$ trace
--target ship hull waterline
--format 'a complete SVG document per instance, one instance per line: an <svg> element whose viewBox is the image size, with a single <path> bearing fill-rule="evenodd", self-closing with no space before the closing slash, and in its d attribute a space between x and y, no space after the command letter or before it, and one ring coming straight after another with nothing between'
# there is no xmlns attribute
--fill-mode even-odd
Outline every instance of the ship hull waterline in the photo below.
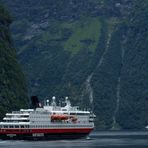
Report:
<svg viewBox="0 0 148 148"><path fill-rule="evenodd" d="M83 129L9 129L1 130L0 135L0 139L3 140L55 140L72 139L77 139L86 138L93 129L87 128Z"/></svg>

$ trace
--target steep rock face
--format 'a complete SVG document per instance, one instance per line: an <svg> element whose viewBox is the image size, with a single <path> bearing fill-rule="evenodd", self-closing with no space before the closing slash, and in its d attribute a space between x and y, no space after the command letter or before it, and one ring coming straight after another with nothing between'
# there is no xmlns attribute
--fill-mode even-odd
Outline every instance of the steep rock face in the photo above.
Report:
<svg viewBox="0 0 148 148"><path fill-rule="evenodd" d="M17 61L16 56L15 50L11 41L11 38L9 32L9 26L11 22L11 19L7 11L0 5L0 103L0 119L4 114L5 112L18 109L26 106L28 102L27 101L27 93L25 84L24 80L24 76Z"/></svg>
<svg viewBox="0 0 148 148"><path fill-rule="evenodd" d="M148 113L147 109L148 105L148 55L148 24L147 26L148 20L146 19L148 16L148 1L144 0L146 1L137 0L133 5L133 9L128 17L128 24L122 26L126 27L126 34L124 46L124 52L121 73L121 90L120 94L121 100L119 108L118 116L118 120L121 126L123 126L127 128L132 128L130 127L136 128L141 127L148 124L148 119L146 115ZM126 121L128 123L125 123L125 119Z"/></svg>
<svg viewBox="0 0 148 148"><path fill-rule="evenodd" d="M62 97L66 95L70 96L73 102L84 108L93 108L97 116L96 123L97 128L105 129L126 128L124 129L143 128L148 122L147 116L148 112L146 109L148 107L147 94L147 87L148 75L147 67L148 63L147 56L148 52L147 47L147 1L117 0L61 0L57 1L53 0L21 0L23 1L16 0L12 1L4 0L5 3L16 18L16 19L12 26L12 31L15 42L18 48L17 52L21 63L23 65L25 74L28 80L28 86L30 89L30 94L36 94L42 97L57 95L58 97Z"/></svg>

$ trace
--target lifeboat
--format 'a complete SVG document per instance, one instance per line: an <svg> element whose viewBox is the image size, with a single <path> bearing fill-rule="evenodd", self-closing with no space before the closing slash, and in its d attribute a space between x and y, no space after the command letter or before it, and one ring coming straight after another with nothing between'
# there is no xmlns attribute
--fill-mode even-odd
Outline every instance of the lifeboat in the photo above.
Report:
<svg viewBox="0 0 148 148"><path fill-rule="evenodd" d="M53 115L51 115L51 120L68 120L68 116L67 115L63 115L55 114Z"/></svg>
<svg viewBox="0 0 148 148"><path fill-rule="evenodd" d="M58 120L58 121L62 120L66 120L71 119L72 122L76 122L77 120L78 119L74 116L70 116L61 114L55 114L51 115L51 120L54 121Z"/></svg>

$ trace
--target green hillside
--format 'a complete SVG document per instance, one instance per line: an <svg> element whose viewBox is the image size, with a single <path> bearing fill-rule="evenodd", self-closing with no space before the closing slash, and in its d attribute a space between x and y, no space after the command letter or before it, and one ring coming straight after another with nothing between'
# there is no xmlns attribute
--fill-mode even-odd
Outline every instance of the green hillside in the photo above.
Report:
<svg viewBox="0 0 148 148"><path fill-rule="evenodd" d="M10 16L6 10L0 4L0 103L0 118L3 116L5 112L18 109L24 107L28 104L26 86L24 80L24 75L23 75L19 64L18 63L16 56L15 50L12 43L11 38L9 31L9 26L12 20Z"/></svg>
<svg viewBox="0 0 148 148"><path fill-rule="evenodd" d="M97 116L96 121L96 127L99 129L142 129L148 124L148 120L147 116L148 112L147 86L148 82L148 49L147 30L148 4L147 0L78 0L80 1L72 0L42 0L21 0L21 4L18 0L8 1L10 0L3 0L4 4L8 7L15 20L11 27L12 32L20 62L22 64L25 75L27 79L29 92L30 95L37 95L43 99L47 96L51 98L54 94L58 99L68 95L73 103L83 108L93 109Z"/></svg>

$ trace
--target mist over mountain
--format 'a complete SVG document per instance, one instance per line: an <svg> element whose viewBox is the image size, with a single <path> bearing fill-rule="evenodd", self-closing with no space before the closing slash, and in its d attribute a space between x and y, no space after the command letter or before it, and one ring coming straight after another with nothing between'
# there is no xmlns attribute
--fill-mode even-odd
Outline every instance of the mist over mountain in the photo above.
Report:
<svg viewBox="0 0 148 148"><path fill-rule="evenodd" d="M13 110L17 110L17 109L26 107L29 104L28 99L26 86L25 79L19 64L16 57L16 52L12 42L10 33L9 28L9 26L12 21L12 20L9 14L0 3L0 118L7 112Z"/></svg>
<svg viewBox="0 0 148 148"><path fill-rule="evenodd" d="M57 96L57 99L68 95L73 104L77 104L84 108L89 108L93 109L97 117L95 126L99 129L114 129L118 128L129 129L137 129L144 128L148 123L148 37L148 0L55 0L3 0L3 2L10 12L14 20L11 26L12 33L20 63L23 67L24 72L26 76L30 95L37 95L41 98L48 97Z"/></svg>

